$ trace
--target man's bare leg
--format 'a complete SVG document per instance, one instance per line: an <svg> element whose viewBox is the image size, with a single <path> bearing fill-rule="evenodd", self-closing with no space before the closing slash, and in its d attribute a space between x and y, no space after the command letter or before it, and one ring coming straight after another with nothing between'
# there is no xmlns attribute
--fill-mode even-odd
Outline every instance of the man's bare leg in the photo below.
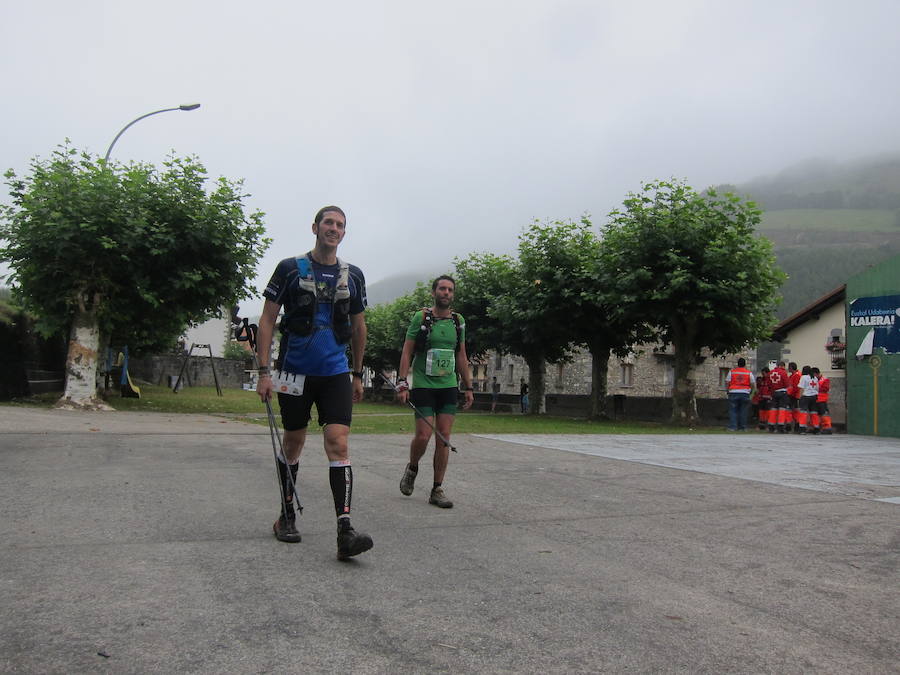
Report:
<svg viewBox="0 0 900 675"><path fill-rule="evenodd" d="M416 418L415 423L415 431L414 436L410 444L410 460L404 472L403 478L401 480L400 489L403 494L408 496L412 494L414 487L414 482L417 475L419 462L426 452L431 437L432 431L430 424L434 424L434 417L429 417L425 418Z"/></svg>
<svg viewBox="0 0 900 675"><path fill-rule="evenodd" d="M434 458L433 462L434 468L434 483L428 502L442 508L450 508L454 503L445 496L442 485L449 459L449 446L436 436ZM443 437L449 441L450 434L455 415L447 414L437 414L437 429Z"/></svg>

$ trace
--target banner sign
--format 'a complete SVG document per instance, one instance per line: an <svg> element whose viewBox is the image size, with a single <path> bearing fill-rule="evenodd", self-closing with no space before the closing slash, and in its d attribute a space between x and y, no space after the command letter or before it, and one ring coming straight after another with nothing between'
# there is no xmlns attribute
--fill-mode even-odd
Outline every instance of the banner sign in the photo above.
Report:
<svg viewBox="0 0 900 675"><path fill-rule="evenodd" d="M849 328L869 328L856 354L858 357L872 354L881 349L884 353L893 354L900 353L900 295L859 298L849 301Z"/></svg>

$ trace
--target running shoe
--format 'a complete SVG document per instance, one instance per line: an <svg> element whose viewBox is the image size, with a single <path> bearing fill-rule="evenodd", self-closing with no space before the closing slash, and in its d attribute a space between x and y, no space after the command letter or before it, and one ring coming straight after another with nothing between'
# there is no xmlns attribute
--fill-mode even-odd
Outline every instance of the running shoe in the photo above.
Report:
<svg viewBox="0 0 900 675"><path fill-rule="evenodd" d="M274 534L279 541L290 543L297 543L301 541L301 536L295 525L295 517L286 517L282 514L274 524L273 529Z"/></svg>
<svg viewBox="0 0 900 675"><path fill-rule="evenodd" d="M337 556L338 560L345 560L351 557L367 551L373 547L373 539L367 534L356 532L348 520L350 519L342 518L338 521L337 544Z"/></svg>
<svg viewBox="0 0 900 675"><path fill-rule="evenodd" d="M407 464L402 478L400 484L400 490L402 494L408 496L412 494L414 489L414 484L417 474L417 470L413 470L410 464Z"/></svg>
<svg viewBox="0 0 900 675"><path fill-rule="evenodd" d="M453 502L446 497L442 487L436 487L432 489L429 499L429 503L442 508L453 508Z"/></svg>

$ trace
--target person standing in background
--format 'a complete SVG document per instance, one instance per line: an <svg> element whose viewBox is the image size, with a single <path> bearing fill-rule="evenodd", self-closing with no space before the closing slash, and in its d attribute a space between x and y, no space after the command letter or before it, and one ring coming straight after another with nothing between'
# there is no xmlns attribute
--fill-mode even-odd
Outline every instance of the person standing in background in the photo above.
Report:
<svg viewBox="0 0 900 675"><path fill-rule="evenodd" d="M832 423L828 404L830 393L830 379L817 372L818 382L817 407L820 422L821 434L828 435L832 434Z"/></svg>
<svg viewBox="0 0 900 675"><path fill-rule="evenodd" d="M802 395L799 385L801 374L795 362L790 362L788 366L788 374L789 376L787 393L790 406L790 424L792 425L794 433L800 433L799 418L799 402Z"/></svg>
<svg viewBox="0 0 900 675"><path fill-rule="evenodd" d="M788 394L789 378L784 361L779 361L775 367L769 373L769 388L772 397L768 431L772 433L786 433L791 413Z"/></svg>
<svg viewBox="0 0 900 675"><path fill-rule="evenodd" d="M816 404L818 393L818 382L813 373L813 369L806 364L802 369L800 378L798 382L798 389L801 394L798 407L798 422L800 434L807 434L811 425L813 413L817 414Z"/></svg>
<svg viewBox="0 0 900 675"><path fill-rule="evenodd" d="M746 360L742 357L737 360L737 367L733 368L726 376L726 384L729 402L729 431L746 431L746 425L753 385L753 375L746 367Z"/></svg>

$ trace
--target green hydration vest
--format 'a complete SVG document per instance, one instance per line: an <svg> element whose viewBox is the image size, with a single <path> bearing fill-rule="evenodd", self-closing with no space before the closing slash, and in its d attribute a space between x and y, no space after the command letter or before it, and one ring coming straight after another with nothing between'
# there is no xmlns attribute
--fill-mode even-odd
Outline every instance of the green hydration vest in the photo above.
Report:
<svg viewBox="0 0 900 675"><path fill-rule="evenodd" d="M422 323L415 339L415 353L424 353L428 347L428 341L435 319L431 308L423 308L422 311L423 316ZM454 322L456 331L456 344L454 352L458 352L461 344L461 327L459 315L455 312L451 312L451 316Z"/></svg>
<svg viewBox="0 0 900 675"><path fill-rule="evenodd" d="M338 257L339 272L333 298L321 292L317 285L310 251L304 256L296 258L298 273L298 293L295 297L296 301L295 307L281 321L281 332L302 336L309 336L314 330L320 299L331 303L331 321L336 341L340 344L348 343L352 333L350 317L349 265Z"/></svg>

